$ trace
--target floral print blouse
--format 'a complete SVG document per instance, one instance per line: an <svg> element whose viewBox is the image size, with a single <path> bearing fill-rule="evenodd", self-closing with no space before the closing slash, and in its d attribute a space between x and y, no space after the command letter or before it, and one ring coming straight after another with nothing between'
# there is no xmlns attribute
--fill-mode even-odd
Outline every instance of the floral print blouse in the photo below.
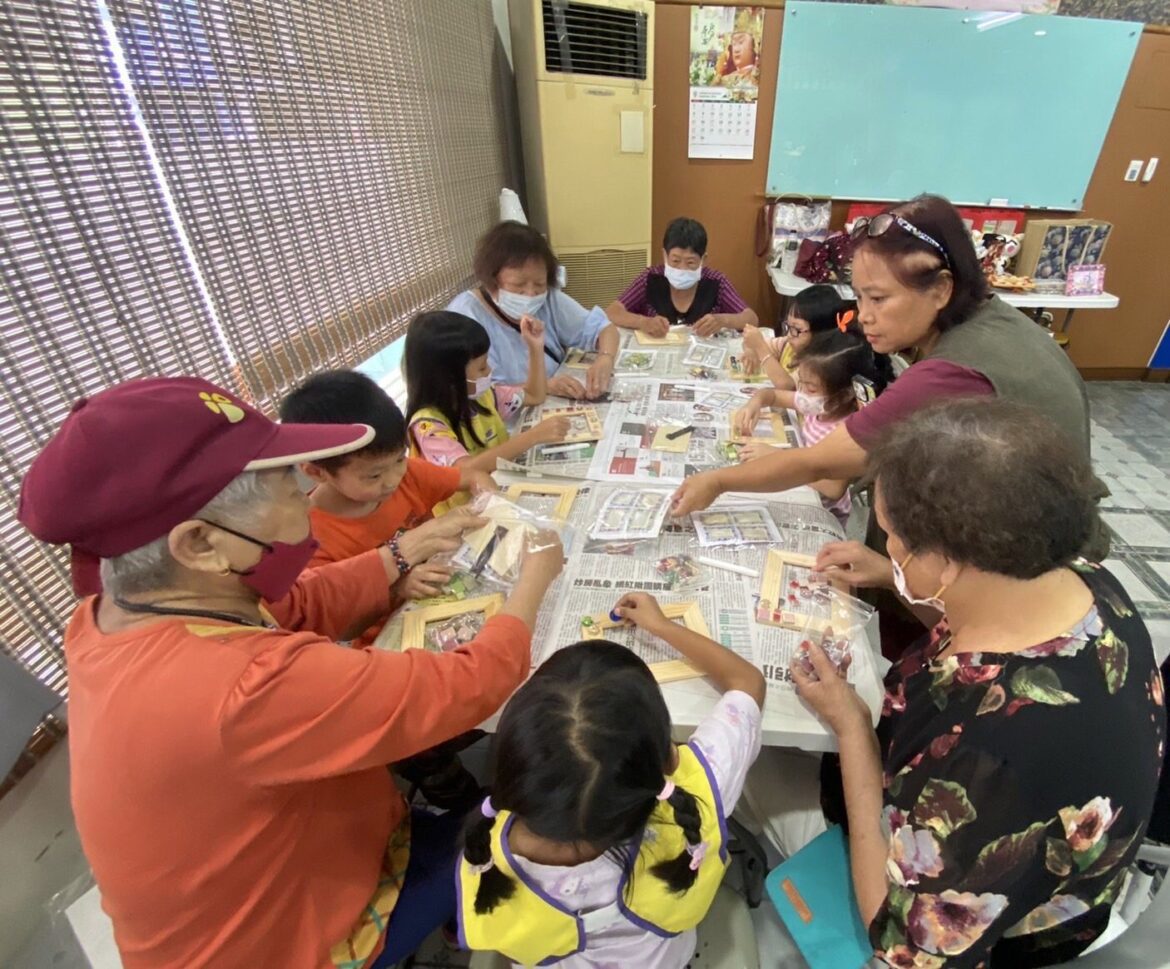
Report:
<svg viewBox="0 0 1170 969"><path fill-rule="evenodd" d="M1147 827L1164 752L1165 710L1162 683L1146 628L1120 584L1103 568L1079 560L1073 567L1093 592L1095 604L1079 625L1064 636L1013 654L960 653L936 660L951 639L944 620L890 671L880 733L885 768L883 825L889 839L887 898L869 930L878 956L894 967L1026 967L1056 964L1073 958L1104 930L1110 909Z"/></svg>

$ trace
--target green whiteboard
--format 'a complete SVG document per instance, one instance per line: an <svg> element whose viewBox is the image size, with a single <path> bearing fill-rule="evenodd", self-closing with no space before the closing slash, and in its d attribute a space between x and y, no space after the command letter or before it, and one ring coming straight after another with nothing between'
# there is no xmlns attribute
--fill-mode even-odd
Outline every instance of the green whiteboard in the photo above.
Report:
<svg viewBox="0 0 1170 969"><path fill-rule="evenodd" d="M771 195L791 193L862 200L904 200L922 192L940 193L957 203L1062 209L1079 209L1134 56L1141 24L1054 16L1025 16L1014 19L976 11L792 0L786 4L766 191Z"/></svg>

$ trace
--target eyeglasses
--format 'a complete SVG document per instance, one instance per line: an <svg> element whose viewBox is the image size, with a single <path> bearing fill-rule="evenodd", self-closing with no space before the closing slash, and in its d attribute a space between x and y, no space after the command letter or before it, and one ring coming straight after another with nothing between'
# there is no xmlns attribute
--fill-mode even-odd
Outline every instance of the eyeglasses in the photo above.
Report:
<svg viewBox="0 0 1170 969"><path fill-rule="evenodd" d="M950 269L950 260L946 250L942 244L900 216L892 213L883 213L871 218L863 216L855 221L851 236L854 241L863 237L874 238L882 236L894 225L936 250L943 260L945 266Z"/></svg>
<svg viewBox="0 0 1170 969"><path fill-rule="evenodd" d="M781 323L779 330L780 334L786 336L799 336L807 334L811 332L810 328L802 328L796 327L786 321Z"/></svg>

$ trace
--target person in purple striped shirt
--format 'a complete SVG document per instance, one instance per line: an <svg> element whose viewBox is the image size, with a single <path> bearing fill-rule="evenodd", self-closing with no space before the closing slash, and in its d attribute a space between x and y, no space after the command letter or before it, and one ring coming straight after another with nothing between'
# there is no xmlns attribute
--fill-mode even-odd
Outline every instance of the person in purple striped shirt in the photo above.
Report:
<svg viewBox="0 0 1170 969"><path fill-rule="evenodd" d="M708 235L702 224L691 218L679 217L669 224L663 237L663 264L644 269L615 302L606 309L606 316L619 327L644 331L651 336L664 336L671 325L692 325L695 336L708 337L722 329L743 330L745 325L758 325L758 316L745 303L726 276L704 265Z"/></svg>

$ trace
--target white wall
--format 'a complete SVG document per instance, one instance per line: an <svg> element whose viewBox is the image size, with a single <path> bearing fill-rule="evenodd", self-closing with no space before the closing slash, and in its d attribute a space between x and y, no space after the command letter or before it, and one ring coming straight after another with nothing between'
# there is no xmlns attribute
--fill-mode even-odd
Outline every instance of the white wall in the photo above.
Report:
<svg viewBox="0 0 1170 969"><path fill-rule="evenodd" d="M507 56L509 66L513 66L510 32L510 23L508 11L508 0L492 0L493 19L498 33L501 39L502 46Z"/></svg>
<svg viewBox="0 0 1170 969"><path fill-rule="evenodd" d="M62 741L0 801L0 965L5 965L33 933L42 919L48 899L87 870L71 810L69 791L69 761L67 743Z"/></svg>

